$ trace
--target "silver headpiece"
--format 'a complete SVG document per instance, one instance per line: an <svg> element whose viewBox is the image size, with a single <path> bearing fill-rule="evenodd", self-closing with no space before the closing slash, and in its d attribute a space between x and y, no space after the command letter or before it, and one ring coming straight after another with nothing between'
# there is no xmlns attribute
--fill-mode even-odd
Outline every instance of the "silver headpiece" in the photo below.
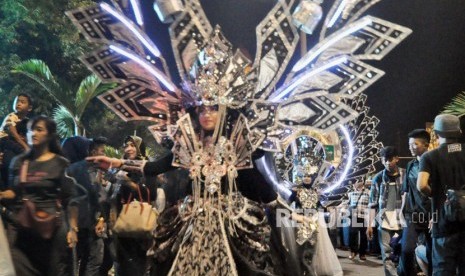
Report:
<svg viewBox="0 0 465 276"><path fill-rule="evenodd" d="M189 78L185 83L184 88L200 103L204 105L224 105L233 108L239 108L246 104L248 99L252 97L256 84L254 80L255 74L251 70L251 63L239 50L233 53L232 46L224 37L218 25L214 30L212 35L205 45L202 46L189 72Z"/></svg>

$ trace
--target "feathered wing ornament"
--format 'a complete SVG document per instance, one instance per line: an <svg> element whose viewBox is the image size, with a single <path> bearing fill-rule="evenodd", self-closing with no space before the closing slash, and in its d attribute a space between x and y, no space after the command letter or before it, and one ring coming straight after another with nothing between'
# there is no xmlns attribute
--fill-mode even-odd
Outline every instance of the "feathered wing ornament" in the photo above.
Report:
<svg viewBox="0 0 465 276"><path fill-rule="evenodd" d="M283 85L268 95L264 100L254 100L248 112L251 131L263 133L267 136L260 147L265 150L282 152L287 144L305 130L316 132L333 138L331 142L324 144L336 149L336 155L332 162L335 168L324 182L324 193L330 196L334 193L345 194L346 190L335 189L357 182L369 172L374 172L374 165L378 160L377 155L382 144L376 141L378 119L368 115L369 109L365 107L366 96L362 92L383 76L384 72L365 63L361 60L381 59L411 33L410 29L370 16L359 18L362 12L377 1L336 1L325 19L319 42L294 64Z"/></svg>

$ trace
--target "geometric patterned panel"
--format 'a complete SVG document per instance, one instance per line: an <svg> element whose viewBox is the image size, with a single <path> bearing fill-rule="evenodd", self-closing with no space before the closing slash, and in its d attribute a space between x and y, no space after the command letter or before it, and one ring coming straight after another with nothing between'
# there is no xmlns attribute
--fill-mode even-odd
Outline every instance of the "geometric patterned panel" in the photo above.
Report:
<svg viewBox="0 0 465 276"><path fill-rule="evenodd" d="M78 28L85 38L90 42L101 44L115 44L122 45L129 48L140 56L144 58L151 63L165 74L169 76L169 70L165 60L156 46L144 32L118 9L105 3L66 12L68 16Z"/></svg>
<svg viewBox="0 0 465 276"><path fill-rule="evenodd" d="M320 34L320 41L335 31L340 29L349 23L359 18L360 15L373 5L381 0L336 0L327 14L325 18L322 30Z"/></svg>
<svg viewBox="0 0 465 276"><path fill-rule="evenodd" d="M261 23L256 27L257 45L257 52L254 63L254 67L259 68L259 79L255 97L265 99L273 89L276 83L280 79L290 60L299 41L299 34L292 22L292 18L290 10L295 0L286 0L284 1L276 1L276 4Z"/></svg>
<svg viewBox="0 0 465 276"><path fill-rule="evenodd" d="M277 112L277 117L280 122L286 125L293 126L303 125L326 131L334 130L338 125L343 124L355 118L358 115L351 108L342 103L337 103L330 97L326 95L322 95L314 97L311 94L294 97L281 103Z"/></svg>
<svg viewBox="0 0 465 276"><path fill-rule="evenodd" d="M354 98L383 76L384 72L355 58L347 57L342 61L318 73L312 73L319 70L319 66L303 72L297 75L284 86L272 94L271 99L275 95L279 95L279 98L286 98L297 95L304 94L308 92L314 93L314 91L325 90L331 94L346 98ZM326 67L325 64L321 64L320 67ZM288 88L294 86L293 90ZM296 81L300 84L295 85ZM285 93L281 92L285 89Z"/></svg>
<svg viewBox="0 0 465 276"><path fill-rule="evenodd" d="M205 44L212 35L213 29L204 12L199 1L197 0L185 0L185 8L182 14L178 16L174 22L169 27L169 32L171 39L171 44L175 58L179 74L184 81L187 81L186 77L188 74L201 46Z"/></svg>
<svg viewBox="0 0 465 276"><path fill-rule="evenodd" d="M145 85L145 83L133 80L133 82L121 84L117 87L97 97L108 107L124 121L149 121L155 123L148 128L160 144L163 137L171 133L170 126L175 124L182 114L182 107L178 100L166 93L162 93L156 92Z"/></svg>
<svg viewBox="0 0 465 276"><path fill-rule="evenodd" d="M341 55L348 55L361 60L380 60L393 49L412 32L410 29L381 19L370 16L366 16L358 20L349 24L335 32L321 41L303 56L293 67L293 72L298 72L309 66L320 64Z"/></svg>

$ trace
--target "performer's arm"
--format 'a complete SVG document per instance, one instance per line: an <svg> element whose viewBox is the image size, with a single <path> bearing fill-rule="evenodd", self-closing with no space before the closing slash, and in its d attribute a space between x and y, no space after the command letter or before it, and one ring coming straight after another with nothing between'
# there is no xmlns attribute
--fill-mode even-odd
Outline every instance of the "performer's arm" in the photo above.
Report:
<svg viewBox="0 0 465 276"><path fill-rule="evenodd" d="M118 168L122 170L129 171L138 171L142 172L147 176L154 176L163 173L175 168L171 164L173 156L171 153L164 156L159 159L154 161L138 160L128 160L122 159L112 158L105 156L94 156L86 158L87 161L94 163L100 168L106 170L113 168Z"/></svg>

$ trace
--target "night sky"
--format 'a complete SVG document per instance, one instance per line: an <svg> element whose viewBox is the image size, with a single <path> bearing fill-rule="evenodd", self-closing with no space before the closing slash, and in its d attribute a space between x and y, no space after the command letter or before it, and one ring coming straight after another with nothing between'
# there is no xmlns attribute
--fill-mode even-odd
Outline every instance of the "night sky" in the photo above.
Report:
<svg viewBox="0 0 465 276"><path fill-rule="evenodd" d="M372 65L386 72L385 76L365 91L368 96L368 104L371 108L371 114L377 116L381 121L378 127L380 134L378 140L387 145L394 145L399 147L401 155L409 156L407 145L407 133L414 128L422 128L428 120L432 122L434 118L452 98L465 89L465 1L461 0L440 1L436 0L384 0L372 7L366 13L407 27L413 30L412 34L391 52L381 61L367 61ZM255 27L273 6L274 0L200 0L212 24L219 24L227 38L236 46L247 49L253 56L255 52ZM169 63L174 64L174 59L167 54L171 52L166 26L159 24L152 8L152 1L145 1L144 11L147 31L166 56ZM323 7L333 2L325 1Z"/></svg>

